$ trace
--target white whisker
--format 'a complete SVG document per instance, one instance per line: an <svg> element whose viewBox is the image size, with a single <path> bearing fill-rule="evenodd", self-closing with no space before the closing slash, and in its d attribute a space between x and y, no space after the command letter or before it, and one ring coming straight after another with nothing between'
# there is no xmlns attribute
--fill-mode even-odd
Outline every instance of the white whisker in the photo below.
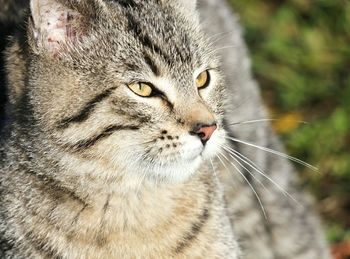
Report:
<svg viewBox="0 0 350 259"><path fill-rule="evenodd" d="M250 124L254 123L265 122L275 121L278 119L257 119L255 120L241 121L229 124L227 125L230 126L239 125L246 124Z"/></svg>
<svg viewBox="0 0 350 259"><path fill-rule="evenodd" d="M265 151L290 160L300 164L312 170L317 172L318 170L319 169L299 159L286 154L269 148L264 147L248 142L240 140L236 138L229 137L225 137L227 138L235 142L236 142L247 145L248 146L254 147L261 150Z"/></svg>
<svg viewBox="0 0 350 259"><path fill-rule="evenodd" d="M224 35L229 34L233 34L234 32L234 30L228 30L230 31L225 31L219 32L209 36L208 39L218 38L216 37Z"/></svg>
<svg viewBox="0 0 350 259"><path fill-rule="evenodd" d="M252 120L236 122L234 123L228 124L228 126L240 125L245 124L250 124L254 123L265 122L277 121L280 119L255 119L257 120ZM298 123L307 124L309 123L305 121L297 121Z"/></svg>
<svg viewBox="0 0 350 259"><path fill-rule="evenodd" d="M242 161L268 180L277 188L287 197L288 197L294 201L296 203L300 205L300 203L288 192L283 188L276 182L271 178L260 168L251 160L247 157L235 150L231 148L226 146L226 151L230 153L230 157L231 155L231 154L237 158L241 159L241 161Z"/></svg>
<svg viewBox="0 0 350 259"><path fill-rule="evenodd" d="M225 46L218 48L215 49L210 52L215 53L216 53L222 50L233 48L237 48L237 45L228 45L230 46Z"/></svg>
<svg viewBox="0 0 350 259"><path fill-rule="evenodd" d="M219 180L218 175L215 169L212 159L210 159L210 161L213 171L215 177L217 181L218 184L219 182Z"/></svg>
<svg viewBox="0 0 350 259"><path fill-rule="evenodd" d="M223 161L220 157L220 154L224 156L224 157L236 170L244 179L247 183L253 192L256 197L259 204L262 210L264 216L267 221L267 215L261 200L257 192L247 178L239 169L236 165L229 160L220 152L221 153L217 156L226 169L230 172Z"/></svg>
<svg viewBox="0 0 350 259"><path fill-rule="evenodd" d="M234 32L234 30L229 30L231 31L221 32L217 33L208 37L207 40L208 41L212 44L216 43L216 42L221 40L225 38L226 37L231 36Z"/></svg>
<svg viewBox="0 0 350 259"><path fill-rule="evenodd" d="M228 150L226 146L222 146L222 148L228 152L230 157L237 163L247 172L267 191L270 192L270 190L268 190L264 184L253 174L251 170L250 170L239 161L240 159L242 162L246 162L243 159L237 156L233 156L229 150Z"/></svg>

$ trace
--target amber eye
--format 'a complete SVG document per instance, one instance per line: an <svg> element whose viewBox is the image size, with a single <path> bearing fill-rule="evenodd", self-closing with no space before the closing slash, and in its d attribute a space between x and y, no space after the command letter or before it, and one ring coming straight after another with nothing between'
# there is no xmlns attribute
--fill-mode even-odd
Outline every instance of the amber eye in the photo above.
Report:
<svg viewBox="0 0 350 259"><path fill-rule="evenodd" d="M208 86L210 82L210 75L208 70L206 70L199 74L196 80L196 84L198 89L202 89Z"/></svg>
<svg viewBox="0 0 350 259"><path fill-rule="evenodd" d="M145 83L134 83L127 86L136 94L142 97L150 97L152 95L153 91L152 87L149 84Z"/></svg>

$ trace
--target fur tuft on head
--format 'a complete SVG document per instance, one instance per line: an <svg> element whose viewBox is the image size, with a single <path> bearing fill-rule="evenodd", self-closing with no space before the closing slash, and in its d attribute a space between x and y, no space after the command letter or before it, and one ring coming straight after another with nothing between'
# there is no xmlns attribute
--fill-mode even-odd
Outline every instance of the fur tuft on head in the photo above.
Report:
<svg viewBox="0 0 350 259"><path fill-rule="evenodd" d="M178 7L183 10L183 14L184 13L195 20L198 18L197 15L197 0L163 0L161 1L165 4L169 4L174 5Z"/></svg>
<svg viewBox="0 0 350 259"><path fill-rule="evenodd" d="M183 4L185 8L187 8L192 11L196 9L197 5L197 0L177 0L182 3L180 4Z"/></svg>

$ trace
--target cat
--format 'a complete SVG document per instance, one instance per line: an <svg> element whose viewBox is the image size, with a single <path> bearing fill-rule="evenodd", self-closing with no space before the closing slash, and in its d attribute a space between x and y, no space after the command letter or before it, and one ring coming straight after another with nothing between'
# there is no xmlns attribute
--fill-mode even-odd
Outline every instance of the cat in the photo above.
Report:
<svg viewBox="0 0 350 259"><path fill-rule="evenodd" d="M1 139L0 166L0 258L311 258L330 258L317 217L310 211L308 196L298 190L290 165L279 159L268 160L233 143L253 131L259 140L264 139L267 146L281 148L266 125L259 130L235 127L234 123L247 118L248 114L265 117L264 111L254 112L252 102L239 104L245 90L256 104L261 102L255 87L251 79L246 51L241 39L238 25L231 17L225 3L218 1L203 1L198 4L203 17L210 17L206 30L211 34L216 26L224 26L227 31L234 28L233 36L221 38L237 46L234 53L223 57L222 67L231 71L231 76L224 82L217 50L203 32L195 0L122 0L116 1L88 0L30 0L26 30L15 37L6 52L6 62L9 98L6 123ZM299 203L285 197L266 177L241 174L249 183L237 179L231 180L226 170L234 157L233 149L255 158L263 171L278 180L279 186L293 196ZM261 209L250 187L254 187L265 208ZM258 183L263 183L270 192L265 191ZM237 164L237 169L242 169L243 164Z"/></svg>

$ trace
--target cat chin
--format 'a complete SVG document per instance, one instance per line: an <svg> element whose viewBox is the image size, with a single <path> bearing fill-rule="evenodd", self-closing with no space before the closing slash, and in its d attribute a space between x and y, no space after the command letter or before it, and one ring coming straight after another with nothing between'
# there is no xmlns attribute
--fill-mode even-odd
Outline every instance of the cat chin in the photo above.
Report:
<svg viewBox="0 0 350 259"><path fill-rule="evenodd" d="M138 179L148 180L148 182L170 184L177 184L185 182L189 180L197 171L203 162L203 157L199 151L198 154L190 159L179 159L179 160L166 163L161 163L157 164L153 163L152 164L146 163L141 163L137 165L133 164L126 167L127 174L133 174L138 173ZM144 169L147 168L147 170Z"/></svg>
<svg viewBox="0 0 350 259"><path fill-rule="evenodd" d="M183 161L181 162L163 166L158 169L152 172L151 171L149 176L153 180L157 182L161 182L171 184L176 184L185 182L191 178L196 172L202 163L203 160L201 156L197 156L197 157L193 159L190 161Z"/></svg>
<svg viewBox="0 0 350 259"><path fill-rule="evenodd" d="M217 132L213 134L213 135L211 140L206 144L205 148L201 147L201 148L196 147L195 143L192 143L192 148L190 152L186 152L181 155L181 159L176 162L165 164L158 166L152 167L152 165L146 165L146 168L152 168L147 174L148 178L151 180L159 183L160 182L171 184L176 184L185 182L195 175L200 167L204 161L209 161L213 158L219 153L221 145L224 144L224 137L223 139L224 132Z"/></svg>

